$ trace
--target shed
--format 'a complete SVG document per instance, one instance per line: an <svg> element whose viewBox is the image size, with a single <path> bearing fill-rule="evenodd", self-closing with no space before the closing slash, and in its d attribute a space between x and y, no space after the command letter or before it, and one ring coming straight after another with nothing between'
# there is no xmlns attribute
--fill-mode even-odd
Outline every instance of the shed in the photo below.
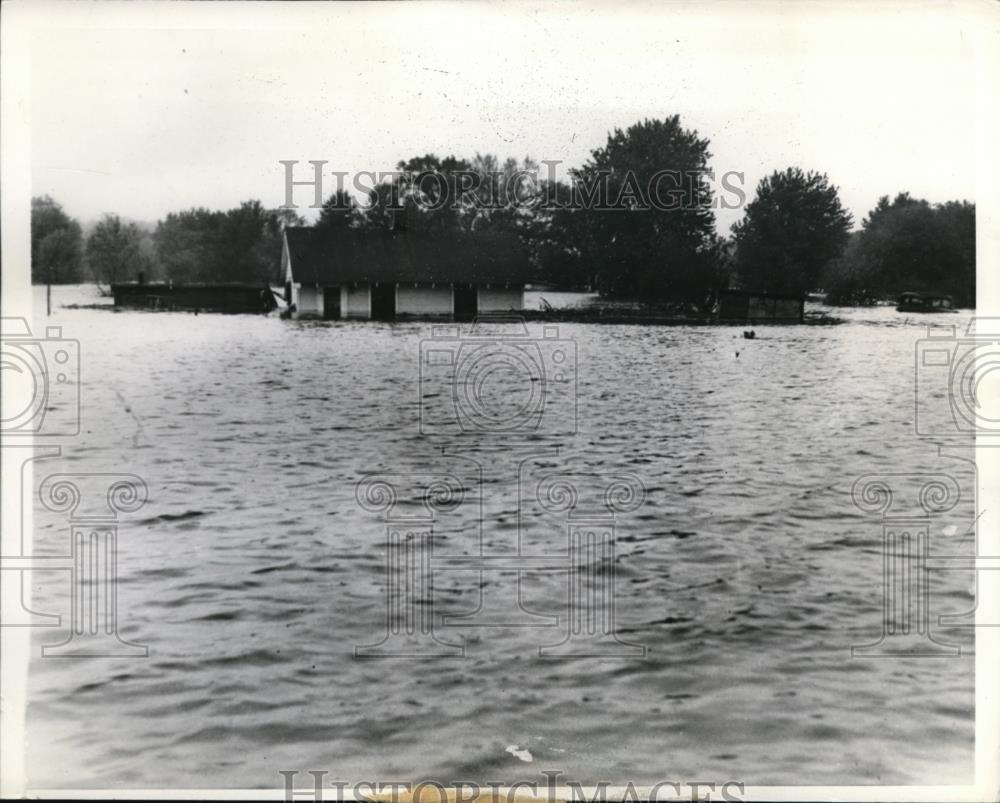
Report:
<svg viewBox="0 0 1000 803"><path fill-rule="evenodd" d="M470 320L480 313L497 313L521 310L529 267L525 251L515 234L503 232L411 231L373 231L350 228L323 230L307 227L285 227L282 258L286 300L292 305L294 317L390 320L413 318Z"/></svg>
<svg viewBox="0 0 1000 803"><path fill-rule="evenodd" d="M720 293L718 317L720 320L744 323L762 323L766 322L785 323L798 323L803 321L805 300L803 296L741 290L727 290Z"/></svg>

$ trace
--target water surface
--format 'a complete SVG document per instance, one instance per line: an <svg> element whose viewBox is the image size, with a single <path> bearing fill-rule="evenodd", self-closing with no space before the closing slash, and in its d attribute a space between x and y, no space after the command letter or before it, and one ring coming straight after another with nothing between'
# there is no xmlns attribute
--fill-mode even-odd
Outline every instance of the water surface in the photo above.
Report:
<svg viewBox="0 0 1000 803"><path fill-rule="evenodd" d="M326 769L331 779L517 780L550 768L578 781L741 780L747 783L968 783L973 773L973 656L969 630L937 628L938 639L964 645L962 658L852 659L851 646L876 641L881 630L881 525L852 506L849 489L860 474L944 470L972 488L970 467L913 435L913 347L931 320L883 309L849 312L840 326L759 327L752 342L736 327L559 326L578 351L578 433L567 437L503 438L420 435L418 354L429 324L309 323L258 317L62 309L64 302L87 300L87 288L56 288L53 319L82 348L82 432L36 472L134 472L149 485L149 503L120 521L119 614L122 637L149 647L148 659L55 660L38 658L39 645L62 641L65 630L38 630L30 670L28 763L32 787L277 787L282 769ZM647 658L539 658L537 647L559 641L560 628L442 627L443 638L467 645L465 658L364 660L354 648L378 641L384 629L385 520L358 505L354 486L369 472L393 473L412 485L437 472L460 478L466 500L433 524L436 555L555 554L566 548L567 516L540 508L535 484L553 472L568 476L579 491L579 513L598 510L608 478L632 473L645 485L645 504L615 518L617 628L623 641L647 646ZM474 612L481 598L513 600L516 573L452 571L435 576L434 617ZM565 615L566 573L541 571L522 575L523 605L538 617ZM969 553L973 506L968 493L958 508L932 520L933 550ZM958 572L934 578L934 614L972 609L972 576ZM68 616L66 581L60 574L36 572L35 608ZM67 520L40 509L36 515L35 551L66 552ZM965 327L967 313L936 320ZM528 764L506 748L515 745L534 759Z"/></svg>

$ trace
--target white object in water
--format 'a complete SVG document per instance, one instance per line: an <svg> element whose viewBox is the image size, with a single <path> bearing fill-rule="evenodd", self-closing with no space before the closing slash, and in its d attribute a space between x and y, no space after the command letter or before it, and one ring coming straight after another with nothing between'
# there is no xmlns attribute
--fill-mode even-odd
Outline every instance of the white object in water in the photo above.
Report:
<svg viewBox="0 0 1000 803"><path fill-rule="evenodd" d="M533 755L526 749L522 750L516 745L511 745L506 748L506 751L522 761L529 763L533 761Z"/></svg>

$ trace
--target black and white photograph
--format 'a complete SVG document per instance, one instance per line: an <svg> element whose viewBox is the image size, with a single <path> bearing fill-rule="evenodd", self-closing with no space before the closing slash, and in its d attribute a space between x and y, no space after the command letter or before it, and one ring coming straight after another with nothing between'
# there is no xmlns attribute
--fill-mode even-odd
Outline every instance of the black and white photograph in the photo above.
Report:
<svg viewBox="0 0 1000 803"><path fill-rule="evenodd" d="M237 799L387 803L595 803L599 801L1000 801L1000 123L1000 3L974 0L295 2L5 0L0 6L2 264L0 634L0 792L7 799Z"/></svg>

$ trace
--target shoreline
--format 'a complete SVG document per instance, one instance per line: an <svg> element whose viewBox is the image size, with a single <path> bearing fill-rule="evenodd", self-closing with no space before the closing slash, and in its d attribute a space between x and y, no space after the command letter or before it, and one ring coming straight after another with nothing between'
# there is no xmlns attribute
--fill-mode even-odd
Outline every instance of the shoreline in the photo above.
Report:
<svg viewBox="0 0 1000 803"><path fill-rule="evenodd" d="M507 315L532 323L577 323L586 324L669 326L827 326L843 324L844 319L824 313L806 312L802 320L779 320L759 318L743 319L719 318L708 315L704 316L679 315L653 311L626 312L620 309L590 308L560 308L551 310L511 310ZM61 309L106 311L117 313L128 311L159 314L170 313L267 316L276 317L275 313L239 312L228 312L220 310L183 308L148 308L95 303L59 305ZM472 323L472 321L456 321L450 317L410 315L398 315L394 321L376 321L358 318L331 319L303 316L297 320L318 322L395 323L425 322L434 323ZM505 315L487 315L484 319L497 319Z"/></svg>

